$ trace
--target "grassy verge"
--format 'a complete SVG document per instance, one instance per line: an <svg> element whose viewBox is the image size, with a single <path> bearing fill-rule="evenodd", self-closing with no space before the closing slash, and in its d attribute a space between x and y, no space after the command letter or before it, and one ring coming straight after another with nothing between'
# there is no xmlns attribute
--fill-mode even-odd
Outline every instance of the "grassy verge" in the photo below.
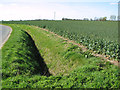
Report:
<svg viewBox="0 0 120 90"><path fill-rule="evenodd" d="M118 73L118 67L117 67L113 65L108 62L101 61L100 58L93 57L89 52L83 53L80 48L72 44L53 35L48 32L44 31L39 28L32 26L11 24L10 26L14 29L9 39L2 49L3 53L3 60L2 58L3 64L3 78L2 82L3 88L28 88L26 87L33 88L84 88L101 88L99 87L106 88L118 88L119 86ZM43 76L46 75L50 77ZM53 74L50 76L48 75Z"/></svg>
<svg viewBox="0 0 120 90"><path fill-rule="evenodd" d="M8 41L7 41L2 49L2 56L3 54L2 61L2 69L3 67L2 74L3 72L2 76L4 80L4 78L13 77L19 75L29 75L33 74L31 75L38 73L42 75L43 73L42 66L43 62L42 62L43 60L39 53L39 52L36 47L33 40L32 39L28 33L23 30L20 29L15 26L11 27L13 28L13 32L12 32L11 36Z"/></svg>
<svg viewBox="0 0 120 90"><path fill-rule="evenodd" d="M80 48L75 45L74 45L70 43L68 43L62 39L59 38L48 32L41 30L38 28L31 26L29 26L29 29L25 28L24 28L31 36L36 43L36 45L41 54L41 55L44 59L44 60L46 63L49 69L49 70L52 74L53 75L66 75L73 70L78 66L81 66L85 64L87 60L86 57L85 59L83 54L82 56L82 52Z"/></svg>

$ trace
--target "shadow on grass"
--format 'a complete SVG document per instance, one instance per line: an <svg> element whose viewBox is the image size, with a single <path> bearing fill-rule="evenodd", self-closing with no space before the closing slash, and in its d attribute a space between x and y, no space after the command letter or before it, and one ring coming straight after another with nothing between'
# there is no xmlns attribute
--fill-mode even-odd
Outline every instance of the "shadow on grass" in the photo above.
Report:
<svg viewBox="0 0 120 90"><path fill-rule="evenodd" d="M36 60L39 65L36 67L35 66L36 70L37 71L34 71L39 73L41 73L39 74L49 77L47 76L51 76L51 75L47 66L46 63L45 63L43 58L39 52L39 51L36 46L34 41L30 35L25 31L25 33L29 36L31 43L30 43L32 47L31 46L32 50L31 48L33 55L34 53L34 59ZM38 73L36 73L36 74L37 74Z"/></svg>

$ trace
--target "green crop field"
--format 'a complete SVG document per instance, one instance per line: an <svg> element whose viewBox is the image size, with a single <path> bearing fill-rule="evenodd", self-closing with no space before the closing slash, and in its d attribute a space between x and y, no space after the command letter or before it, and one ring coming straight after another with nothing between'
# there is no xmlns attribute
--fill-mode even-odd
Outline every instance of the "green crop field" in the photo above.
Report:
<svg viewBox="0 0 120 90"><path fill-rule="evenodd" d="M58 32L59 34L60 32L62 36L62 31L66 33L75 34L79 34L77 35L83 36L81 35L87 36L93 39L95 38L98 39L104 39L109 41L113 40L111 41L117 41L118 39L118 22L110 21L71 21L67 20L69 21L19 21L5 22L8 23L12 23L27 24L38 26L48 29L50 29L50 30L55 32L56 30L56 34Z"/></svg>
<svg viewBox="0 0 120 90"><path fill-rule="evenodd" d="M112 21L71 21L67 20L69 21L16 21L2 22L5 23L9 23L22 24L33 25L38 26L42 28L48 29L53 32L62 36L68 38L77 42L77 43L81 43L86 46L90 50L96 51L96 53L105 54L103 55L108 55L110 56L109 59L113 59L118 60L119 51L118 38L118 22Z"/></svg>
<svg viewBox="0 0 120 90"><path fill-rule="evenodd" d="M90 35L88 31L82 30L82 32L79 31L80 27L78 29L79 33L77 33L77 27L73 31L72 25L77 25L72 23L78 23L78 25L81 23L76 21L75 22L69 21L71 22L64 21L66 22L54 21L44 21L46 22L38 21L28 21L26 22L3 22L6 23L24 23L22 24L5 24L9 26L13 29L11 36L5 44L2 49L2 88L56 88L120 88L119 75L119 68L109 62L107 62L98 57L93 56L89 51L85 52L83 52L81 48L76 45L75 45L60 38L49 32L45 31L38 27L35 27L38 26L43 27L55 32L56 33L76 41L81 42L81 39L83 43L83 44L92 42L94 42L90 40L95 40L94 36L89 37ZM110 40L111 39L106 37L108 36L98 34L98 39L99 37L102 41L103 39L101 38L105 37ZM107 25L107 22L98 22L96 23L103 23ZM109 23L115 24L116 26L116 22L108 22ZM109 41L112 45L117 44L110 42ZM91 23L89 22L81 22L82 23ZM89 36L85 37L84 35L87 34ZM114 43L115 39L110 38L112 39ZM24 24L31 24L29 25L22 25ZM86 42L87 39L90 42ZM85 27L83 26L83 24L81 28ZM81 35L83 35L84 40ZM32 26L32 25L36 25L36 26ZM109 33L109 29L107 29L108 31ZM97 39L96 37L96 41L97 43ZM110 34L109 37L111 37ZM93 29L88 29L91 30Z"/></svg>

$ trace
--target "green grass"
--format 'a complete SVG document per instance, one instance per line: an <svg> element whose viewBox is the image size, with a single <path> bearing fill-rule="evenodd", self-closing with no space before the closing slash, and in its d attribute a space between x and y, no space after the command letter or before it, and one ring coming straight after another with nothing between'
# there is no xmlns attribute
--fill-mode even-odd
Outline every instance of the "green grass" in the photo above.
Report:
<svg viewBox="0 0 120 90"><path fill-rule="evenodd" d="M21 25L13 24L7 24L13 28L13 31L10 37L3 47L2 50L3 54L1 55L3 56L2 63L3 72L2 73L3 78L2 79L2 87L5 88L120 88L119 85L120 85L118 77L118 67L113 65L108 62L101 61L101 59L99 58L94 57L88 52L83 52L80 50L82 49L77 46L67 42L67 41L63 40L48 32L41 30L41 29L34 26ZM46 71L50 73L52 75L48 76L46 72Z"/></svg>
<svg viewBox="0 0 120 90"><path fill-rule="evenodd" d="M69 58L70 59L66 59L65 55L68 53L68 49L74 47L74 45L67 43L65 44L63 40L47 32L43 31L38 28L29 26L31 28L25 28L24 26L24 30L26 30L31 36L36 43L35 43L38 49L39 50L40 50L41 55L44 59L44 60L48 66L50 71L51 71L51 74L53 71L53 75L64 74L70 73L69 72L70 68L71 70L74 69L75 66L82 65L81 62L83 62L84 59L80 59L79 56L81 56L81 54L73 51L75 54L73 55L73 59L75 59L73 62L73 60ZM67 64L70 62L72 64L74 64L74 66ZM79 52L83 52L81 51L79 50ZM78 61L77 59L79 59L79 63ZM77 58L75 57L78 56ZM85 64L85 61L84 62Z"/></svg>
<svg viewBox="0 0 120 90"><path fill-rule="evenodd" d="M42 66L43 62L41 61L43 61L41 56L40 56L39 52L36 47L33 40L32 39L28 34L28 33L23 30L19 29L17 26L13 26L13 31L8 41L7 41L2 49L2 69L3 67L2 71L3 75L2 76L3 79L9 77L13 77L19 75L31 75L39 73L37 74L43 74Z"/></svg>
<svg viewBox="0 0 120 90"><path fill-rule="evenodd" d="M48 29L53 32L62 36L68 38L77 42L77 43L81 43L86 46L90 50L96 51L96 53L104 54L105 55L109 55L111 60L112 59L118 60L119 58L119 53L118 36L118 23L117 21L113 22L115 21L9 21L7 22L2 22L4 23L8 23L23 24L39 26L39 27Z"/></svg>

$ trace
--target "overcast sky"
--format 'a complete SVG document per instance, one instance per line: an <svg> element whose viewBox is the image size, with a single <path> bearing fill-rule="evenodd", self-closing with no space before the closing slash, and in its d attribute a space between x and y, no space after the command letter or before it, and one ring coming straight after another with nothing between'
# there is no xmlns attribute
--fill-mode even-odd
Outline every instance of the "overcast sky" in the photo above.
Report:
<svg viewBox="0 0 120 90"><path fill-rule="evenodd" d="M110 15L117 15L118 13L118 3L117 5L118 0L84 0L50 0L0 0L0 12L1 10L0 16L0 20L18 20L37 19L54 19L54 12L56 12L56 20L60 20L64 17L65 18L81 19L86 18L93 18L94 20L94 17L102 17L106 16L109 20Z"/></svg>

